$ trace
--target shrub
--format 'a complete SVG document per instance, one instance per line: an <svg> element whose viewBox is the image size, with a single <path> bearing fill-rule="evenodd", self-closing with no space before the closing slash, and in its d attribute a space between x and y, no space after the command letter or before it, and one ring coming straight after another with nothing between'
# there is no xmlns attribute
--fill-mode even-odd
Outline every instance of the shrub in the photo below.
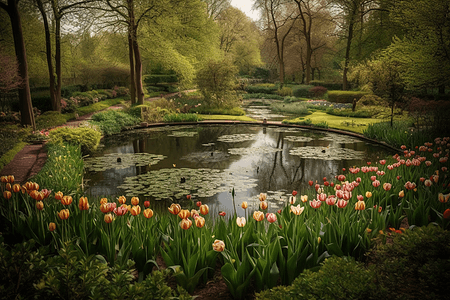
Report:
<svg viewBox="0 0 450 300"><path fill-rule="evenodd" d="M314 98L317 98L322 97L327 93L327 89L325 87L321 86L315 86L309 90L309 93L312 94Z"/></svg>
<svg viewBox="0 0 450 300"><path fill-rule="evenodd" d="M293 88L293 95L298 98L309 98L311 95L309 91L312 88L314 87L310 85L298 85Z"/></svg>
<svg viewBox="0 0 450 300"><path fill-rule="evenodd" d="M67 143L81 146L81 150L83 154L87 154L92 152L96 150L100 142L102 134L98 131L93 128L87 127L80 127L76 128L72 127L60 127L50 131L49 137L51 142L60 144Z"/></svg>
<svg viewBox="0 0 450 300"><path fill-rule="evenodd" d="M342 90L343 83L333 82L328 82L317 80L313 80L309 82L311 83L310 84L314 86L320 86L324 87L328 90Z"/></svg>
<svg viewBox="0 0 450 300"><path fill-rule="evenodd" d="M329 128L329 126L327 122L325 121L321 122L320 122L316 124L314 124L314 126L322 128Z"/></svg>
<svg viewBox="0 0 450 300"><path fill-rule="evenodd" d="M248 94L244 94L242 95L243 99L266 99L283 100L284 98L285 97L275 94L255 93L254 93L250 93Z"/></svg>
<svg viewBox="0 0 450 300"><path fill-rule="evenodd" d="M276 94L277 88L278 87L273 84L259 84L255 85L250 85L245 88L246 92L250 94Z"/></svg>
<svg viewBox="0 0 450 300"><path fill-rule="evenodd" d="M308 118L306 119L305 120L302 116L301 118L297 118L292 120L283 120L282 123L285 124L289 124L304 125L308 126L312 125L312 120Z"/></svg>
<svg viewBox="0 0 450 300"><path fill-rule="evenodd" d="M292 96L293 92L291 88L289 87L283 87L283 88L276 91L277 94L284 97L287 96Z"/></svg>
<svg viewBox="0 0 450 300"><path fill-rule="evenodd" d="M144 83L147 85L154 85L162 83L174 83L178 82L178 78L176 74L171 74L169 75L145 75L144 78Z"/></svg>
<svg viewBox="0 0 450 300"><path fill-rule="evenodd" d="M357 101L357 106L370 106L381 105L385 106L386 104L384 100L378 96L373 94L367 94L363 96Z"/></svg>
<svg viewBox="0 0 450 300"><path fill-rule="evenodd" d="M201 106L192 109L189 111L201 114L207 114L222 115L226 115L241 116L245 115L245 111L242 109L238 107L230 108L207 108Z"/></svg>
<svg viewBox="0 0 450 300"><path fill-rule="evenodd" d="M416 227L401 234L394 234L393 239L391 243L378 243L376 247L371 251L367 255L370 261L374 262L376 278L387 290L390 299L447 299L450 292L450 287L448 283L450 279L450 274L448 271L450 268L450 232L442 229L441 227L431 224L426 227Z"/></svg>
<svg viewBox="0 0 450 300"><path fill-rule="evenodd" d="M163 116L164 123L165 122L196 122L198 121L198 117L197 114L187 114L181 113L183 114L167 114Z"/></svg>
<svg viewBox="0 0 450 300"><path fill-rule="evenodd" d="M276 112L281 112L298 115L306 115L309 113L305 102L294 102L290 103L272 103L271 105L271 109Z"/></svg>
<svg viewBox="0 0 450 300"><path fill-rule="evenodd" d="M54 111L48 111L36 118L36 129L39 130L52 128L58 126L65 124L67 120L65 116L58 112Z"/></svg>
<svg viewBox="0 0 450 300"><path fill-rule="evenodd" d="M377 110L362 110L354 111L354 112L350 109L335 109L331 107L326 108L326 113L331 115L347 117L366 118L370 118L373 116L377 113L378 113Z"/></svg>
<svg viewBox="0 0 450 300"><path fill-rule="evenodd" d="M284 96L283 102L285 103L289 103L296 102L297 100L297 98L293 96L286 96L285 98Z"/></svg>
<svg viewBox="0 0 450 300"><path fill-rule="evenodd" d="M355 98L357 101L363 96L368 94L367 92L353 91L329 91L328 94L328 99L330 102L341 103L352 103Z"/></svg>
<svg viewBox="0 0 450 300"><path fill-rule="evenodd" d="M104 135L110 135L120 133L123 128L132 127L141 122L141 119L137 117L122 111L112 110L113 109L102 112L93 115L91 123L99 127Z"/></svg>
<svg viewBox="0 0 450 300"><path fill-rule="evenodd" d="M404 134L411 131L410 130L411 125L410 122L402 122L398 121L393 123L393 125L391 128L390 122L384 122L369 124L367 128L363 131L364 136L369 138L374 139L385 142L394 147L400 148L401 145L405 145L412 149L417 145L421 145L431 139L429 133L417 131L410 134Z"/></svg>

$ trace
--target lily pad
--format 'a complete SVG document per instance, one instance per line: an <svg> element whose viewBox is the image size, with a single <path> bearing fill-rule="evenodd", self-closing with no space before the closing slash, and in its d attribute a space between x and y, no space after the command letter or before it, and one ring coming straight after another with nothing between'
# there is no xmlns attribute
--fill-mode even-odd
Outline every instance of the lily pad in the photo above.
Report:
<svg viewBox="0 0 450 300"><path fill-rule="evenodd" d="M232 155L253 155L263 153L273 153L278 152L283 150L281 149L265 146L259 146L261 147L241 148L232 148L228 149L228 153Z"/></svg>
<svg viewBox="0 0 450 300"><path fill-rule="evenodd" d="M167 157L163 155L152 154L148 153L109 153L99 157L90 157L84 160L85 167L87 171L92 171L97 172L104 171L108 169L125 169L134 166L143 166L154 165L158 163Z"/></svg>
<svg viewBox="0 0 450 300"><path fill-rule="evenodd" d="M198 162L210 163L214 163L228 160L230 156L230 155L221 151L215 150L213 151L194 152L182 157L181 156L181 160L184 160L197 163Z"/></svg>
<svg viewBox="0 0 450 300"><path fill-rule="evenodd" d="M314 159L327 160L343 160L364 159L364 151L356 151L351 149L345 148L318 147L308 146L304 147L300 147L294 148L289 151L290 155L294 155L299 156L302 158Z"/></svg>
<svg viewBox="0 0 450 300"><path fill-rule="evenodd" d="M314 140L314 138L305 136L287 136L283 138L287 141L294 142L309 142L313 140Z"/></svg>
<svg viewBox="0 0 450 300"><path fill-rule="evenodd" d="M189 194L199 197L211 197L222 192L227 192L234 187L236 192L246 190L257 186L257 180L242 175L230 174L230 172L213 169L168 168L168 169L153 170L141 175L131 177L127 177L122 185L117 187L125 190L132 195L144 195L151 196L158 200L159 199L181 198ZM139 187L141 188L132 188L132 186Z"/></svg>
<svg viewBox="0 0 450 300"><path fill-rule="evenodd" d="M239 134L225 135L221 136L216 140L220 142L231 143L235 143L248 141L252 141L257 139L257 135L255 134L249 134L243 133L245 134Z"/></svg>
<svg viewBox="0 0 450 300"><path fill-rule="evenodd" d="M320 140L333 142L341 144L350 143L354 143L361 142L361 140L349 136L336 134L330 133L329 133L324 136L325 137L320 138Z"/></svg>
<svg viewBox="0 0 450 300"><path fill-rule="evenodd" d="M167 135L167 136L176 137L192 137L198 135L198 132L196 131L172 131L172 133Z"/></svg>

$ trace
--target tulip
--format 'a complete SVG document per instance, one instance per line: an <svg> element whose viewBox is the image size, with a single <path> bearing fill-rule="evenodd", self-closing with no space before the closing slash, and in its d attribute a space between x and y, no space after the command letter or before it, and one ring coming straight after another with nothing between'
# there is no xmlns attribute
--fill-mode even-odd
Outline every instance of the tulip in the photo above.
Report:
<svg viewBox="0 0 450 300"><path fill-rule="evenodd" d="M266 216L266 218L269 223L273 223L277 221L277 218L275 214L273 213L267 213Z"/></svg>
<svg viewBox="0 0 450 300"><path fill-rule="evenodd" d="M245 201L243 201L241 205L241 206L243 209L247 209L248 207L248 203Z"/></svg>
<svg viewBox="0 0 450 300"><path fill-rule="evenodd" d="M383 189L387 191L388 191L392 188L392 184L388 183L384 183L383 185Z"/></svg>
<svg viewBox="0 0 450 300"><path fill-rule="evenodd" d="M301 201L304 203L308 201L308 195L302 195L301 197Z"/></svg>
<svg viewBox="0 0 450 300"><path fill-rule="evenodd" d="M358 201L362 201L364 198L364 196L362 195L357 195L357 199Z"/></svg>
<svg viewBox="0 0 450 300"><path fill-rule="evenodd" d="M290 196L289 198L289 202L292 206L296 201L296 197L294 196Z"/></svg>
<svg viewBox="0 0 450 300"><path fill-rule="evenodd" d="M55 196L54 196L56 200L57 200L61 201L63 197L63 193L61 191L57 191L59 192L55 193Z"/></svg>
<svg viewBox="0 0 450 300"><path fill-rule="evenodd" d="M185 230L189 229L192 225L192 221L189 219L182 219L180 223L179 224L181 228Z"/></svg>
<svg viewBox="0 0 450 300"><path fill-rule="evenodd" d="M260 193L259 198L260 201L265 201L267 198L267 194L265 193Z"/></svg>
<svg viewBox="0 0 450 300"><path fill-rule="evenodd" d="M172 203L170 207L168 209L170 213L174 215L178 215L178 214L181 210L181 206L178 204L176 204Z"/></svg>
<svg viewBox="0 0 450 300"><path fill-rule="evenodd" d="M54 222L50 222L48 228L50 232L53 232L56 228L56 224Z"/></svg>
<svg viewBox="0 0 450 300"><path fill-rule="evenodd" d="M378 208L378 213L381 213L382 209L382 207L380 205Z"/></svg>
<svg viewBox="0 0 450 300"><path fill-rule="evenodd" d="M319 208L320 207L322 202L318 200L314 199L313 200L309 202L310 206L315 209Z"/></svg>
<svg viewBox="0 0 450 300"><path fill-rule="evenodd" d="M348 200L352 197L352 193L348 191L344 191L342 199L343 198L344 200Z"/></svg>
<svg viewBox="0 0 450 300"><path fill-rule="evenodd" d="M327 199L327 195L323 193L317 195L317 199L321 201L325 201Z"/></svg>
<svg viewBox="0 0 450 300"><path fill-rule="evenodd" d="M404 196L404 192L402 189L399 193L399 198L403 198Z"/></svg>
<svg viewBox="0 0 450 300"><path fill-rule="evenodd" d="M385 165L386 164L386 160L382 159L384 160L380 160L379 162L381 165Z"/></svg>
<svg viewBox="0 0 450 300"><path fill-rule="evenodd" d="M12 187L12 191L16 193L20 191L20 189L21 189L19 184L14 184Z"/></svg>
<svg viewBox="0 0 450 300"><path fill-rule="evenodd" d="M191 217L193 217L194 219L200 216L200 212L197 210L193 209L190 211Z"/></svg>
<svg viewBox="0 0 450 300"><path fill-rule="evenodd" d="M108 203L108 199L106 198L101 198L100 201L100 205L107 203Z"/></svg>
<svg viewBox="0 0 450 300"><path fill-rule="evenodd" d="M43 194L43 198L45 199L48 198L51 193L51 190L46 189L42 189L41 192Z"/></svg>
<svg viewBox="0 0 450 300"><path fill-rule="evenodd" d="M225 243L223 241L219 240L216 239L212 245L214 251L219 252L220 252L224 251L225 247Z"/></svg>
<svg viewBox="0 0 450 300"><path fill-rule="evenodd" d="M189 194L186 196L187 200L191 200L192 196Z"/></svg>
<svg viewBox="0 0 450 300"><path fill-rule="evenodd" d="M4 191L3 193L3 197L8 200L9 199L11 198L12 194L10 191Z"/></svg>
<svg viewBox="0 0 450 300"><path fill-rule="evenodd" d="M134 207L135 206L139 204L139 198L137 197L132 197L131 199L131 203Z"/></svg>
<svg viewBox="0 0 450 300"><path fill-rule="evenodd" d="M329 195L331 196L327 197L326 202L326 204L332 206L333 204L334 206L336 202L336 198L333 195Z"/></svg>
<svg viewBox="0 0 450 300"><path fill-rule="evenodd" d="M64 205L69 205L71 204L73 200L72 196L63 196L61 200L61 203Z"/></svg>
<svg viewBox="0 0 450 300"><path fill-rule="evenodd" d="M258 222L263 220L264 218L264 213L260 211L256 211L253 213L253 217L257 222L258 220Z"/></svg>
<svg viewBox="0 0 450 300"><path fill-rule="evenodd" d="M102 213L106 213L105 214L110 212L110 207L109 203L104 203L100 205L100 210Z"/></svg>
<svg viewBox="0 0 450 300"><path fill-rule="evenodd" d="M37 203L36 201L36 206L38 210L43 210L44 208L44 203L42 201L38 201Z"/></svg>
<svg viewBox="0 0 450 300"><path fill-rule="evenodd" d="M61 220L65 220L68 219L69 215L70 217L70 213L68 209L62 209L59 213L58 211L58 215Z"/></svg>
<svg viewBox="0 0 450 300"><path fill-rule="evenodd" d="M222 211L218 213L220 214L219 215L223 217L227 214L223 211Z"/></svg>
<svg viewBox="0 0 450 300"><path fill-rule="evenodd" d="M308 183L311 187L313 185L313 181L311 180L309 180Z"/></svg>
<svg viewBox="0 0 450 300"><path fill-rule="evenodd" d="M141 212L141 207L137 205L138 206L133 206L130 211L130 213L134 216L136 216L140 214Z"/></svg>
<svg viewBox="0 0 450 300"><path fill-rule="evenodd" d="M33 183L33 188L31 189L38 190L39 190L39 184L37 183Z"/></svg>
<svg viewBox="0 0 450 300"><path fill-rule="evenodd" d="M339 208L343 208L347 206L348 202L349 201L341 200L343 199L337 201L337 205Z"/></svg>
<svg viewBox="0 0 450 300"><path fill-rule="evenodd" d="M449 219L450 217L450 209L446 209L443 214L444 219Z"/></svg>
<svg viewBox="0 0 450 300"><path fill-rule="evenodd" d="M122 206L114 208L113 212L118 216L122 216L126 214L128 211L127 206L122 205Z"/></svg>
<svg viewBox="0 0 450 300"><path fill-rule="evenodd" d="M149 208L150 204L150 201L144 201L144 206L145 208Z"/></svg>
<svg viewBox="0 0 450 300"><path fill-rule="evenodd" d="M122 197L121 195L118 199L118 202L121 204L125 204L126 202L126 197L122 195Z"/></svg>
<svg viewBox="0 0 450 300"><path fill-rule="evenodd" d="M294 197L299 193L295 190L292 191L292 196L294 196Z"/></svg>
<svg viewBox="0 0 450 300"><path fill-rule="evenodd" d="M7 183L8 181L7 176L2 176L1 175L0 180L2 183Z"/></svg>
<svg viewBox="0 0 450 300"><path fill-rule="evenodd" d="M79 200L79 209L82 210L87 210L89 209L89 205L87 197L81 197Z"/></svg>
<svg viewBox="0 0 450 300"><path fill-rule="evenodd" d="M365 195L367 199L368 198L371 198L372 197L372 193L369 191L367 191Z"/></svg>
<svg viewBox="0 0 450 300"><path fill-rule="evenodd" d="M8 175L7 178L7 182L10 183L14 183L15 180L14 175Z"/></svg>
<svg viewBox="0 0 450 300"><path fill-rule="evenodd" d="M305 207L300 207L300 204L296 206L291 206L290 208L290 212L296 214L294 215L299 215L304 211Z"/></svg>
<svg viewBox="0 0 450 300"><path fill-rule="evenodd" d="M246 225L246 221L245 217L237 217L236 222L239 227L244 227Z"/></svg>
<svg viewBox="0 0 450 300"><path fill-rule="evenodd" d="M364 210L365 208L365 202L363 201L357 201L355 204L355 210Z"/></svg>
<svg viewBox="0 0 450 300"><path fill-rule="evenodd" d="M337 176L338 181L342 181L341 182L345 181L346 178L345 175L341 175L343 174Z"/></svg>
<svg viewBox="0 0 450 300"><path fill-rule="evenodd" d="M208 205L204 204L202 204L199 208L200 213L203 215L207 215L209 213L209 209Z"/></svg>
<svg viewBox="0 0 450 300"><path fill-rule="evenodd" d="M10 183L6 183L6 187L5 185L6 190L11 191L12 191L12 187Z"/></svg>
<svg viewBox="0 0 450 300"><path fill-rule="evenodd" d="M197 201L196 204L197 207L199 207L203 204L202 203L201 201Z"/></svg>
<svg viewBox="0 0 450 300"><path fill-rule="evenodd" d="M442 203L447 203L449 199L450 195L450 193L445 195L443 193L439 193L438 196L438 200Z"/></svg>
<svg viewBox="0 0 450 300"><path fill-rule="evenodd" d="M143 213L144 217L148 219L152 217L153 215L153 210L149 208L148 208L144 210Z"/></svg>
<svg viewBox="0 0 450 300"><path fill-rule="evenodd" d="M381 186L379 185L381 184L379 180L376 180L372 182L372 185L375 187Z"/></svg>
<svg viewBox="0 0 450 300"><path fill-rule="evenodd" d="M407 181L405 184L405 188L409 190L412 190L416 188L416 184L413 182Z"/></svg>
<svg viewBox="0 0 450 300"><path fill-rule="evenodd" d="M110 223L112 223L113 219L114 219L112 214L110 212L108 215L107 213L104 217L104 221L109 224Z"/></svg>
<svg viewBox="0 0 450 300"><path fill-rule="evenodd" d="M196 227L201 228L205 225L205 219L203 217L199 216L196 219L195 217L195 221Z"/></svg>
<svg viewBox="0 0 450 300"><path fill-rule="evenodd" d="M268 207L268 203L266 201L262 201L261 203L260 201L260 206L261 210L266 210Z"/></svg>
<svg viewBox="0 0 450 300"><path fill-rule="evenodd" d="M190 211L185 209L181 210L178 214L178 215L181 219L185 219L190 217Z"/></svg>

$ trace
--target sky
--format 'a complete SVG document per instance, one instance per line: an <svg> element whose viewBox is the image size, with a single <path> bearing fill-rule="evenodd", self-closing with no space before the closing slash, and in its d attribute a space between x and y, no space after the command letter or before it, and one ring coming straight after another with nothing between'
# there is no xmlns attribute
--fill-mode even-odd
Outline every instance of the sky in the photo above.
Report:
<svg viewBox="0 0 450 300"><path fill-rule="evenodd" d="M252 11L252 8L254 0L231 0L231 4L232 6L237 8L244 12L244 13L252 19L256 21L258 18L258 14L256 11Z"/></svg>

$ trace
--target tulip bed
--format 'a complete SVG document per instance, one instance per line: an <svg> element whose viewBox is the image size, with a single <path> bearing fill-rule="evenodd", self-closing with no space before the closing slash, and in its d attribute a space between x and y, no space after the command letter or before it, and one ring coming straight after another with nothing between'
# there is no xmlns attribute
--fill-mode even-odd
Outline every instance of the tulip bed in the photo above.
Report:
<svg viewBox="0 0 450 300"><path fill-rule="evenodd" d="M413 226L424 226L432 223L448 230L450 219L450 179L448 175L450 138L439 138L410 150L402 145L403 153L361 166L352 167L333 178L325 178L320 182L309 182L310 188L298 194L295 190L283 209L269 213L265 193L258 194L261 210L248 211L247 202L241 204L247 214L243 217L218 215L211 216L208 206L187 196L189 205L171 204L166 215L156 215L151 208L152 204L148 201L120 196L115 199L87 199L80 189L53 191L46 189L51 183L42 179L49 176L41 176L42 182L28 182L23 185L15 184L13 175L1 177L1 192L0 211L5 238L12 237L28 240L33 239L38 245L49 246L56 252L71 242L87 256L101 254L111 266L124 264L133 259L141 281L149 275L161 256L168 268L173 270L177 282L191 294L200 283L206 283L213 275L219 261L221 273L233 298L244 299L250 283L258 292L279 285L289 285L306 269L315 269L329 256L351 256L359 260L370 247L372 239L400 235ZM68 179L63 165L58 170L52 169L51 177L57 181ZM57 163L65 159L63 153L55 156ZM74 151L68 145L63 151ZM76 163L70 162L72 170Z"/></svg>

